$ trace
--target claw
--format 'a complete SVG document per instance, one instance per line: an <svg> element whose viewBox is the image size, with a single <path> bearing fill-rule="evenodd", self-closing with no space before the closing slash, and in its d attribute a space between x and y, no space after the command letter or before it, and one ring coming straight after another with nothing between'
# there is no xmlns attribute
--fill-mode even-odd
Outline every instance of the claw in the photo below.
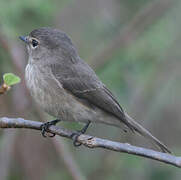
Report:
<svg viewBox="0 0 181 180"><path fill-rule="evenodd" d="M55 120L48 122L45 123L41 125L41 130L42 136L46 138L47 137L53 137L57 134L53 133L50 133L52 134L47 136L46 134L50 126L55 125L61 120L55 119L57 120Z"/></svg>
<svg viewBox="0 0 181 180"><path fill-rule="evenodd" d="M79 131L72 133L71 137L73 140L73 144L76 148L77 147L82 145L82 143L79 143L77 140L80 135L85 133L88 128L90 124L90 121L88 121L86 125Z"/></svg>
<svg viewBox="0 0 181 180"><path fill-rule="evenodd" d="M76 131L78 132L72 133L71 137L73 140L73 145L76 147L81 146L82 143L80 143L77 141L78 137L82 134L80 131Z"/></svg>

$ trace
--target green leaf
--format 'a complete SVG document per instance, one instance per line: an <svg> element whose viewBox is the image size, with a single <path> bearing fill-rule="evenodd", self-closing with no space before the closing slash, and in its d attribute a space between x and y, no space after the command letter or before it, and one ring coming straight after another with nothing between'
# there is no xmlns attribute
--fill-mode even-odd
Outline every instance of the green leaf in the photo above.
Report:
<svg viewBox="0 0 181 180"><path fill-rule="evenodd" d="M7 73L3 75L3 79L5 84L9 86L15 85L16 84L20 82L22 80L20 78L12 73Z"/></svg>

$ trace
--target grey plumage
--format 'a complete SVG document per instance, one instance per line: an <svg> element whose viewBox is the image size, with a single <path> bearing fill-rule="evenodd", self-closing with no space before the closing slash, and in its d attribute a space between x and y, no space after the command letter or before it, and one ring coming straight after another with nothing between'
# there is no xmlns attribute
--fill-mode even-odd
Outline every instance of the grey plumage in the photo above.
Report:
<svg viewBox="0 0 181 180"><path fill-rule="evenodd" d="M167 147L153 136L145 129L126 114L121 107L114 96L99 79L95 73L88 64L83 61L79 56L71 40L64 32L50 28L42 28L32 31L27 38L29 43L27 43L29 55L29 61L26 70L26 83L32 95L41 107L50 114L65 121L74 121L87 122L87 121L104 123L118 127L126 126L133 132L137 132L155 143L164 152L170 152ZM32 48L32 38L35 38L39 43L38 47Z"/></svg>

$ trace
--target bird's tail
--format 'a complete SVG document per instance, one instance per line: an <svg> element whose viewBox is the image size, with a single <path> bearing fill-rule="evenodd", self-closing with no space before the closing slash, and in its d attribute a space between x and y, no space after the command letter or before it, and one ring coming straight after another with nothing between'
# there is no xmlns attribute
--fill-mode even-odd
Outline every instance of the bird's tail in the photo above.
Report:
<svg viewBox="0 0 181 180"><path fill-rule="evenodd" d="M141 135L148 139L149 140L154 144L155 144L160 148L162 152L169 153L171 153L171 151L161 142L148 131L140 125L125 112L125 117L128 123L129 123L129 128L130 126L132 130L137 132Z"/></svg>

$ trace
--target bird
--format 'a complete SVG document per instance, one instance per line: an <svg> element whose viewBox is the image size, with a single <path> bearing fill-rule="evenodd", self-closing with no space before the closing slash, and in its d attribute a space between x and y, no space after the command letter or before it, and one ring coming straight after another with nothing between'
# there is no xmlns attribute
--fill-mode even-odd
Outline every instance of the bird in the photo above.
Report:
<svg viewBox="0 0 181 180"><path fill-rule="evenodd" d="M121 106L114 95L98 77L91 67L83 60L80 57L70 37L64 32L58 29L47 27L40 27L42 28L35 29L26 36L20 36L19 38L26 43L28 55L28 62L25 69L25 81L30 93L40 107L46 112L57 119L52 121L46 122L42 125L42 135L45 136L45 133L51 125L56 125L59 121L76 122L81 122L86 124L80 131L78 131L72 135L75 136L74 143L75 146L82 145L76 142L79 135L84 134L91 123L102 123L131 131L134 135L135 132L143 136L159 148L159 150L165 153L172 153L166 146L126 113Z"/></svg>

